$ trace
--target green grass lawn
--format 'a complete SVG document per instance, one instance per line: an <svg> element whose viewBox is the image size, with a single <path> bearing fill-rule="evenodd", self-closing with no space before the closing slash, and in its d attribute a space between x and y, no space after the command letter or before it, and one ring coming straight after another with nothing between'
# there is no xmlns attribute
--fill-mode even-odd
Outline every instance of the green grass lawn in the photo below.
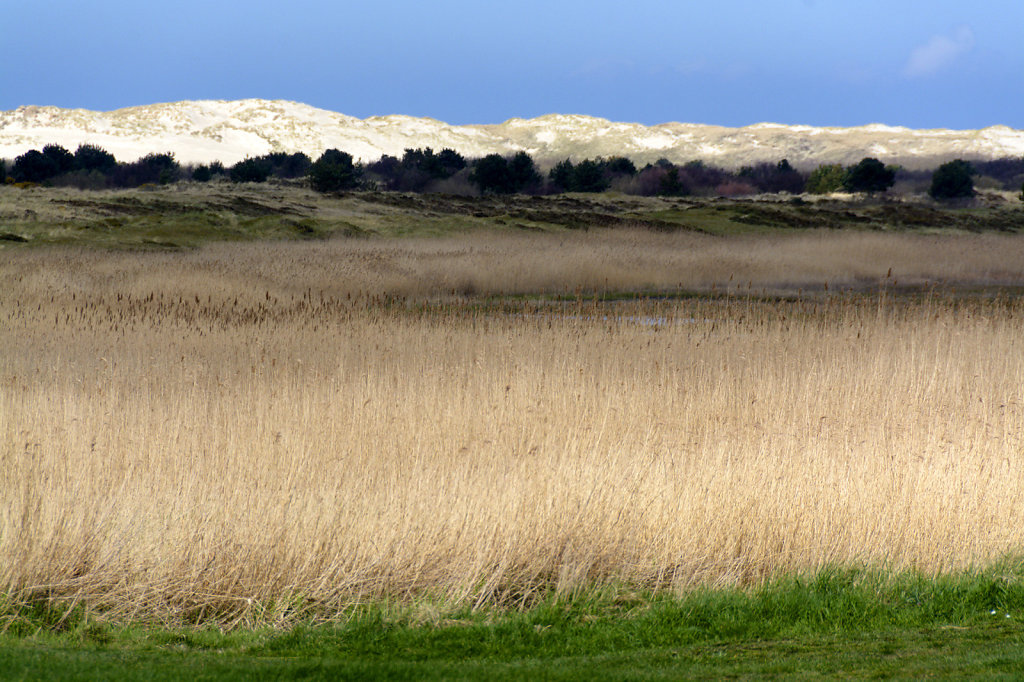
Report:
<svg viewBox="0 0 1024 682"><path fill-rule="evenodd" d="M5 634L0 639L0 679L195 679L505 679L850 678L953 678L1022 679L1024 671L1024 563L1006 562L987 571L931 578L907 574L891 577L863 571L829 570L807 579L786 578L754 591L700 590L681 598L611 590L572 599L551 599L525 610L441 611L420 605L365 608L344 622L220 630L212 624L186 628L106 624L78 609L62 620L65 611L40 607L7 609Z"/></svg>

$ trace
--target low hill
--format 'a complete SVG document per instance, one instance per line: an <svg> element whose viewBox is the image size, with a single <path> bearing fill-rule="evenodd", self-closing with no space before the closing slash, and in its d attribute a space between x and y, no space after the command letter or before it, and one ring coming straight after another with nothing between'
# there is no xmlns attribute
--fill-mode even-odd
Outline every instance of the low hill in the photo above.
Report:
<svg viewBox="0 0 1024 682"><path fill-rule="evenodd" d="M132 161L148 153L172 151L181 163L203 163L217 160L227 163L276 151L303 152L315 158L327 148L339 148L366 162L387 154L400 156L405 148L451 148L469 157L526 150L543 165L561 160L623 155L641 164L663 158L678 163L698 159L727 168L786 158L796 167L809 168L821 163L853 163L868 155L913 169L930 168L952 158L983 159L1024 156L1024 131L1001 126L975 130L917 130L876 124L845 128L764 123L738 128L672 122L651 126L577 115L552 114L531 119L511 119L500 124L455 126L433 119L394 115L360 119L294 102L251 99L235 101L189 101L133 107L107 112L28 105L0 113L0 157L9 158L54 142L73 151L82 142L101 146L123 161Z"/></svg>

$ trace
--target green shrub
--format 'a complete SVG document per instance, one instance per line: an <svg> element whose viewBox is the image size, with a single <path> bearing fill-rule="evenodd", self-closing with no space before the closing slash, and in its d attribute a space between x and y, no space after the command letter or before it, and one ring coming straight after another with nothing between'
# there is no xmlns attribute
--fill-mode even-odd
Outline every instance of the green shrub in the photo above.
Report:
<svg viewBox="0 0 1024 682"><path fill-rule="evenodd" d="M968 198L974 196L974 184L973 180L974 170L969 162L958 159L939 166L933 173L931 186L928 193L933 199L945 199Z"/></svg>
<svg viewBox="0 0 1024 682"><path fill-rule="evenodd" d="M113 187L138 187L148 184L167 184L178 179L181 171L180 166L170 151L165 153L151 153L131 163L119 163L108 175L108 180Z"/></svg>
<svg viewBox="0 0 1024 682"><path fill-rule="evenodd" d="M571 160L567 158L554 166L549 173L549 178L552 184L557 191L573 191L575 188L575 167Z"/></svg>
<svg viewBox="0 0 1024 682"><path fill-rule="evenodd" d="M575 165L568 159L561 161L552 168L548 175L551 187L555 191L591 192L598 193L607 190L614 180L621 178L634 178L638 172L632 161L625 157L586 159Z"/></svg>
<svg viewBox="0 0 1024 682"><path fill-rule="evenodd" d="M66 173L75 169L75 159L72 153L62 146L54 144L50 144L43 147L42 153L54 162L56 169L55 175Z"/></svg>
<svg viewBox="0 0 1024 682"><path fill-rule="evenodd" d="M826 194L843 190L846 172L840 164L822 164L812 171L807 180L806 187L806 192L814 194Z"/></svg>
<svg viewBox="0 0 1024 682"><path fill-rule="evenodd" d="M229 172L229 176L232 182L238 183L245 182L254 182L261 183L266 181L271 172L271 165L269 161L263 157L257 157L253 158L247 158L239 162L232 166Z"/></svg>
<svg viewBox="0 0 1024 682"><path fill-rule="evenodd" d="M844 189L850 192L865 192L869 193L882 192L893 186L895 179L895 170L886 166L875 158L867 157L848 170L844 179Z"/></svg>
<svg viewBox="0 0 1024 682"><path fill-rule="evenodd" d="M514 192L522 192L536 188L540 183L542 179L535 165L533 160L526 151L521 151L516 153L508 163L509 174Z"/></svg>
<svg viewBox="0 0 1024 682"><path fill-rule="evenodd" d="M59 168L56 162L49 156L37 150L33 149L17 157L12 168L12 175L17 183L41 183L53 177L59 173Z"/></svg>
<svg viewBox="0 0 1024 682"><path fill-rule="evenodd" d="M542 179L532 159L526 151L519 151L510 160L498 154L491 154L475 162L473 169L468 179L484 194L508 194L538 189Z"/></svg>
<svg viewBox="0 0 1024 682"><path fill-rule="evenodd" d="M297 178L305 176L312 165L312 161L305 153L299 152L288 154L283 152L271 153L265 157L270 162L271 168L271 174L276 177L288 179Z"/></svg>
<svg viewBox="0 0 1024 682"><path fill-rule="evenodd" d="M210 167L206 165L198 165L192 171L191 176L194 181L202 183L209 182L212 178L212 173Z"/></svg>
<svg viewBox="0 0 1024 682"><path fill-rule="evenodd" d="M635 164L629 159L625 157L613 157L604 161L603 165L606 172L613 176L627 176L632 177L637 174L637 170Z"/></svg>
<svg viewBox="0 0 1024 682"><path fill-rule="evenodd" d="M484 194L509 194L514 192L507 160L502 156L495 153L486 156L476 162L468 179Z"/></svg>
<svg viewBox="0 0 1024 682"><path fill-rule="evenodd" d="M575 166L574 177L574 190L581 192L599 193L608 188L609 184L605 177L602 165L598 162L587 159Z"/></svg>
<svg viewBox="0 0 1024 682"><path fill-rule="evenodd" d="M336 149L328 149L321 156L310 168L308 174L311 186L315 190L321 192L331 192L352 189L358 186L362 169L353 163L353 157L349 154Z"/></svg>
<svg viewBox="0 0 1024 682"><path fill-rule="evenodd" d="M662 168L663 172L658 182L658 187L657 194L661 196L684 196L689 194L689 190L681 180L679 176L679 169L673 165L666 168Z"/></svg>
<svg viewBox="0 0 1024 682"><path fill-rule="evenodd" d="M114 156L98 146L87 144L83 144L79 146L74 154L74 165L78 170L89 171L98 171L102 173L107 174L117 166L117 162Z"/></svg>

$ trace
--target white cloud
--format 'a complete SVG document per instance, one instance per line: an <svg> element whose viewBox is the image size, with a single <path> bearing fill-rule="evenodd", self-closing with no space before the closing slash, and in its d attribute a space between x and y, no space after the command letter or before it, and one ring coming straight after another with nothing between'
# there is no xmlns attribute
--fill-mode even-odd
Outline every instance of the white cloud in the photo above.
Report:
<svg viewBox="0 0 1024 682"><path fill-rule="evenodd" d="M914 49L903 69L903 74L909 78L921 77L935 73L952 63L960 56L968 52L973 48L975 43L974 34L969 26L959 26L951 36L937 35L930 38L928 42Z"/></svg>

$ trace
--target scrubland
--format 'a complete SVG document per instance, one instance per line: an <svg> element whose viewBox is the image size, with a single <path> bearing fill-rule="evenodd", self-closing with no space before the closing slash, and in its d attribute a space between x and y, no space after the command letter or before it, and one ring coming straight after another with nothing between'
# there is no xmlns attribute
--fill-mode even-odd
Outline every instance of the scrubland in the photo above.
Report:
<svg viewBox="0 0 1024 682"><path fill-rule="evenodd" d="M24 250L0 262L0 589L11 604L43 599L127 619L287 623L300 616L334 617L355 605L384 600L472 605L528 605L544 595L617 585L682 593L696 586L752 586L776 576L844 564L937 573L984 565L1024 547L1024 308L1011 293L1024 282L1024 238L1001 235L903 235L830 232L724 238L637 230L592 230L585 233L463 235L451 238L216 245L185 252L116 253L75 249ZM643 292L614 302L593 295Z"/></svg>

